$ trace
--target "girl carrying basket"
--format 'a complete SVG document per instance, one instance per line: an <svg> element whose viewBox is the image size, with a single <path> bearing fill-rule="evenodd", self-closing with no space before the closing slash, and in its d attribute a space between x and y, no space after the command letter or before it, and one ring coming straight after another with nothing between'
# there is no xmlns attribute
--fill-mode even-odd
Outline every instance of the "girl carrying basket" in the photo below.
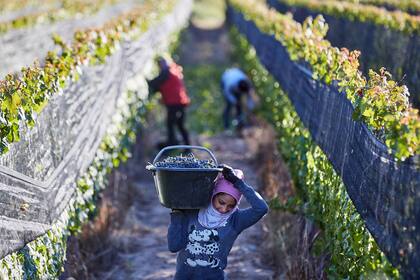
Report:
<svg viewBox="0 0 420 280"><path fill-rule="evenodd" d="M237 237L242 231L258 222L268 211L268 206L262 197L251 187L243 181L243 174L241 170L222 165L223 169L222 174L217 178L211 201L208 207L197 210L180 210L172 209L171 220L168 230L168 247L171 252L178 252L175 280L216 280L227 279L224 270L227 265L227 257ZM251 207L244 209L237 208L243 194Z"/></svg>

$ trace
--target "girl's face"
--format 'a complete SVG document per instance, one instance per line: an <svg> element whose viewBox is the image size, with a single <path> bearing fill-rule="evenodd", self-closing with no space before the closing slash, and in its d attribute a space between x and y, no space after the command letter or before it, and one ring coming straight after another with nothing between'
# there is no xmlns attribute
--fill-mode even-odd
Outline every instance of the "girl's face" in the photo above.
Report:
<svg viewBox="0 0 420 280"><path fill-rule="evenodd" d="M224 214L232 210L236 205L236 201L231 195L224 193L219 193L213 197L213 207L219 212L223 214Z"/></svg>

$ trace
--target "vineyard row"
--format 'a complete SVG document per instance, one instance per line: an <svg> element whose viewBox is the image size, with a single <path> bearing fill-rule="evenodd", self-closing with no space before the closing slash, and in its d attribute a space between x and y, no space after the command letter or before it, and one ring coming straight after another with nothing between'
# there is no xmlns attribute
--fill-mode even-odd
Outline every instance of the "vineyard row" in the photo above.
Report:
<svg viewBox="0 0 420 280"><path fill-rule="evenodd" d="M7 21L0 22L0 34L5 33L12 30L17 29L25 28L34 26L38 24L50 24L60 20L68 19L76 16L77 15L91 15L99 11L103 7L107 5L114 4L117 0L96 0L94 1L84 1L64 2L63 5L64 6L52 8L42 11L36 13L32 13L15 18L11 20Z"/></svg>
<svg viewBox="0 0 420 280"><path fill-rule="evenodd" d="M330 83L320 82L312 64L296 63L296 51L290 52L291 42L279 39L273 29L286 31L295 30L296 42L302 34L287 20L288 25L279 26L280 21L276 13L257 14L266 11L263 7L254 5L251 11L232 0L233 4L230 10L230 19L247 38L254 47L261 62L274 77L288 95L302 122L309 131L312 139L319 145L323 152L312 149L307 141L297 134L302 130L291 126L289 133L292 137L287 143L296 147L286 152L296 162L293 169L299 174L295 177L303 189L308 188L310 203L318 217L331 235L335 232L337 224L330 215L340 212L336 207L343 207L343 224L348 228L339 227L339 236L331 240L343 254L332 261L344 273L352 259L352 249L358 252L353 256L364 256L353 263L361 273L376 262L376 269L391 270L388 265L382 263L380 254L374 252L374 246L366 246L373 250L372 254L358 245L370 243L369 236L363 233L363 222L392 264L401 269L402 275L416 275L416 264L418 260L417 247L419 235L415 217L419 215L419 208L408 202L419 196L416 186L420 180L418 165L412 158L400 163L396 162L393 155L388 154L387 148L370 132L362 122L352 120L357 109L344 95L339 83ZM289 122L281 118L284 102L271 95L266 102L272 106L266 110L271 113L277 128L289 127ZM363 221L349 207L350 202L346 197L347 192ZM308 25L303 28L307 34L320 32ZM329 215L323 219L322 211L328 211ZM351 232L356 234L351 234L340 237L340 230L344 234ZM326 169L328 160L334 169ZM353 249L343 248L345 243ZM272 19L277 23L270 26ZM271 92L267 88L262 92ZM340 177L333 176L334 171ZM341 180L344 184L340 188ZM327 207L321 203L326 202Z"/></svg>
<svg viewBox="0 0 420 280"><path fill-rule="evenodd" d="M137 15L136 19L124 18L127 22L123 25L114 26L119 20L114 20L105 26L112 29L117 28L120 32L118 38L124 41L117 45L114 39L104 36L116 33L106 29L91 31L98 32L102 36L96 36L96 42L110 38L108 47L115 46L111 54L109 49L101 49L102 57L93 55L84 59L95 60L94 65L85 63L78 65L79 80L66 79L62 87L62 92L43 105L43 109L34 122L32 128L21 127L21 140L9 146L10 150L1 157L10 161L10 166L26 166L28 170L15 169L9 172L15 176L12 181L6 172L9 166L3 166L0 175L0 181L8 186L8 191L0 191L0 196L5 203L1 210L6 215L1 220L0 232L2 239L0 254L3 258L0 262L0 276L9 279L36 279L57 278L62 271L65 258L67 237L80 231L83 222L94 215L99 192L106 186L107 174L129 156L129 148L133 143L148 106L145 102L148 93L144 76L150 72L155 54L166 49L173 34L186 23L192 6L192 1L182 0L157 4L145 3L141 10L145 15L133 10L132 16ZM51 168L42 174L43 178L29 178L29 174L41 165L48 163L52 162ZM56 38L57 43L62 44L64 57L69 57L65 52L71 48ZM25 195L15 195L15 190L25 187ZM54 159L47 159L45 155L59 155ZM45 128L53 137L45 138ZM75 34L89 36L96 33L88 33ZM22 161L33 163L29 165L18 163ZM38 181L37 185L29 185Z"/></svg>
<svg viewBox="0 0 420 280"><path fill-rule="evenodd" d="M417 109L412 108L408 99L409 92L406 86L402 86L392 80L391 75L383 68L378 73L370 69L368 78L364 77L359 69L359 60L360 52L331 46L330 42L324 39L329 28L321 15L314 19L309 18L302 24L295 21L288 15L284 15L270 9L261 2L253 0L240 1L232 0L228 2L236 9L253 20L260 30L268 34L272 34L285 47L293 61L302 61L310 66L314 79L322 81L329 85L336 84L341 92L345 92L347 97L352 103L354 107L353 118L364 122L380 140L384 142L397 159L403 160L410 156L420 153L420 117Z"/></svg>
<svg viewBox="0 0 420 280"><path fill-rule="evenodd" d="M390 11L376 6L368 5L363 5L355 3L339 1L302 0L277 0L280 2L290 6L304 7L315 11L342 18L346 18L354 21L369 22L379 25L385 26L391 29L410 34L420 34L420 17L416 16L400 11Z"/></svg>

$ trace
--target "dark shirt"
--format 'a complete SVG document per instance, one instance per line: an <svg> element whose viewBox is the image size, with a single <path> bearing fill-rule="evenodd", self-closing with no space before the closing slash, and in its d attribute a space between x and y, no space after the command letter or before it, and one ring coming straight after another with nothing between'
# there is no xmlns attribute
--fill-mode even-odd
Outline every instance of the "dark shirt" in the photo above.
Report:
<svg viewBox="0 0 420 280"><path fill-rule="evenodd" d="M177 272L174 279L219 279L224 279L224 270L227 264L227 257L238 235L245 229L253 225L265 215L268 210L268 206L262 197L251 187L240 180L234 186L239 189L251 206L245 209L239 209L230 216L225 226L212 229L208 229L202 226L198 221L198 210L193 210L171 213L171 221L168 231L168 247L171 252L179 252L177 258Z"/></svg>

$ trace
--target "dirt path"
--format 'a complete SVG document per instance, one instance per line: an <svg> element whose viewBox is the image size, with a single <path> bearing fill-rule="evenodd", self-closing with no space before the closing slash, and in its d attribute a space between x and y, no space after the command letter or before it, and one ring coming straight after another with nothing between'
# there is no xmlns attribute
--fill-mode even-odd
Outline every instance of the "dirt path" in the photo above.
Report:
<svg viewBox="0 0 420 280"><path fill-rule="evenodd" d="M184 66L188 65L207 64L214 64L223 65L227 63L230 50L230 45L227 27L224 25L218 27L214 29L204 29L191 24L183 35L184 36L180 51L180 64ZM192 53L191 50L195 50Z"/></svg>
<svg viewBox="0 0 420 280"><path fill-rule="evenodd" d="M130 180L131 198L133 202L124 215L120 227L113 226L107 231L105 245L101 245L94 253L104 252L103 256L93 257L97 260L88 265L87 279L158 279L167 280L172 279L175 273L176 255L168 251L166 235L170 217L170 210L163 207L159 204L152 175L144 169L147 162L152 160L157 151L150 153L151 147L158 139L163 141L164 133L163 128L151 125L141 136L141 145L137 144L142 154L128 163L127 169L136 173ZM263 225L263 219L252 227L244 231L236 241L228 258L228 265L226 271L230 280L241 279L263 280L274 279L274 270L268 265L266 260L271 254L266 251L264 244L267 234ZM226 28L222 26L212 30L201 29L190 25L181 44L179 60L182 66L207 65L213 64L224 65L229 62L229 42ZM258 190L261 186L257 185L263 180L258 180L256 173L253 169L258 152L254 145L244 138L240 138L222 133L213 137L193 136L193 144L208 146L214 153L219 162L228 164L244 171L246 182ZM243 198L240 208L249 206ZM194 112L190 112L188 118L194 118ZM258 142L257 137L253 142Z"/></svg>
<svg viewBox="0 0 420 280"><path fill-rule="evenodd" d="M133 196L134 202L127 212L124 221L119 229L112 231L108 237L108 246L113 249L112 267L106 266L98 269L95 273L95 279L172 279L175 271L176 254L170 253L167 248L166 236L170 210L163 207L159 204L151 174L140 171L142 179L134 183L134 190ZM244 231L236 241L229 256L226 271L231 279L272 279L273 271L261 260L265 253L259 246L264 242L265 234L261 221L254 226ZM219 135L211 138L199 137L196 144L205 143L210 146L219 162L229 164L244 171L247 183L257 187L257 178L253 176L252 163L255 156L248 146L245 140L232 136ZM248 206L245 200L241 204L240 208Z"/></svg>

